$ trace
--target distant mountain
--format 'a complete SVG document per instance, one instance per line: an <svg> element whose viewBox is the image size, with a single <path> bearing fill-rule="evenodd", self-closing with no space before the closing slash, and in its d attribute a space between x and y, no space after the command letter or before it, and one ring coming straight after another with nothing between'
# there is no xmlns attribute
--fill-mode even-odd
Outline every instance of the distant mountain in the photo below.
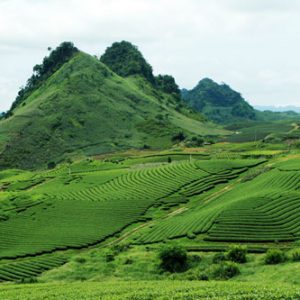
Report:
<svg viewBox="0 0 300 300"><path fill-rule="evenodd" d="M300 113L300 107L292 106L255 106L255 110L256 109L260 111L267 111L280 112L284 112L293 111L299 113Z"/></svg>
<svg viewBox="0 0 300 300"><path fill-rule="evenodd" d="M226 84L219 84L208 78L205 78L198 83L192 90L182 90L181 94L183 99L186 101L189 106L202 113L210 119L220 124L224 124L247 120L256 120L256 114L254 108L249 104L245 100L241 95Z"/></svg>
<svg viewBox="0 0 300 300"><path fill-rule="evenodd" d="M21 90L11 109L4 120L0 120L0 167L33 168L51 166L71 156L77 155L92 155L135 148L167 148L183 139L195 138L200 135L219 135L225 132L214 125L206 122L202 115L189 108L176 94L176 84L171 77L155 78L152 73L152 69L135 46L127 42L124 51L124 42L113 45L114 51L126 54L115 57L108 49L100 61L96 58L80 51L69 43L64 43L54 50L44 60L42 64L35 67L33 75L28 82L25 88ZM113 69L121 75L116 74Z"/></svg>

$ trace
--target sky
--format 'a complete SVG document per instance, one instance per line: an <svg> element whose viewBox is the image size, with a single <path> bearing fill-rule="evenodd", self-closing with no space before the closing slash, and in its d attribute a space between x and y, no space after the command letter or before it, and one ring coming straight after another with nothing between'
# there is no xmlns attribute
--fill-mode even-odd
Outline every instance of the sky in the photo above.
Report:
<svg viewBox="0 0 300 300"><path fill-rule="evenodd" d="M146 59L152 65L155 74L172 74L181 88L193 88L202 78L209 77L220 83L224 82L243 94L245 99L253 105L271 105L280 106L291 105L300 106L300 58L300 0L83 0L0 0L0 111L8 110L19 89L31 75L33 66L40 63L47 54L47 47L56 47L63 41L73 41L78 48L90 54L99 56L115 41L127 40L138 46Z"/></svg>

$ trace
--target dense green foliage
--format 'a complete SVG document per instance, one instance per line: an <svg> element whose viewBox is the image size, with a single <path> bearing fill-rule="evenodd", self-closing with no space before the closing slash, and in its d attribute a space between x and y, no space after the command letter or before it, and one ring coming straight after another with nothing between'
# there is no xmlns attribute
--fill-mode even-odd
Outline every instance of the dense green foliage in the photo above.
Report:
<svg viewBox="0 0 300 300"><path fill-rule="evenodd" d="M113 71L119 75L123 77L134 75L141 75L147 80L153 84L155 83L155 79L152 72L152 68L148 62L145 59L137 47L126 41L116 42L106 49L105 53L101 56L100 61L109 67Z"/></svg>
<svg viewBox="0 0 300 300"><path fill-rule="evenodd" d="M242 98L241 94L231 89L228 85L224 84L220 85L210 79L207 78L200 81L196 87L189 91L185 90L182 93L183 98L190 106L206 115L209 119L222 124L231 123L238 120L252 120L256 119L255 110Z"/></svg>
<svg viewBox="0 0 300 300"><path fill-rule="evenodd" d="M21 104L23 104L27 97L29 97L31 93L37 89L48 78L56 71L66 62L72 58L74 54L78 52L78 49L70 42L63 42L55 49L51 51L49 55L44 58L42 64L35 65L33 69L34 73L28 80L25 87L21 88L15 100L12 105L10 110L7 112L6 117L8 117L12 115L14 109Z"/></svg>
<svg viewBox="0 0 300 300"><path fill-rule="evenodd" d="M226 262L218 265L213 266L211 271L212 273L212 277L217 280L226 280L234 277L240 274L240 271L238 265L235 263L230 262Z"/></svg>
<svg viewBox="0 0 300 300"><path fill-rule="evenodd" d="M160 267L165 271L172 272L181 272L186 270L188 262L187 261L187 254L186 250L182 246L176 245L168 245L163 247L159 253L160 265Z"/></svg>
<svg viewBox="0 0 300 300"><path fill-rule="evenodd" d="M155 77L156 85L158 88L159 89L166 93L171 94L173 94L178 97L180 96L180 91L178 86L175 81L175 80L172 76L168 75L159 75Z"/></svg>
<svg viewBox="0 0 300 300"><path fill-rule="evenodd" d="M269 249L266 254L265 259L265 263L268 264L277 264L282 263L287 260L287 256L286 255L282 250L278 249Z"/></svg>
<svg viewBox="0 0 300 300"><path fill-rule="evenodd" d="M230 247L227 253L227 259L233 262L239 263L243 263L247 262L247 248L242 246L234 245Z"/></svg>

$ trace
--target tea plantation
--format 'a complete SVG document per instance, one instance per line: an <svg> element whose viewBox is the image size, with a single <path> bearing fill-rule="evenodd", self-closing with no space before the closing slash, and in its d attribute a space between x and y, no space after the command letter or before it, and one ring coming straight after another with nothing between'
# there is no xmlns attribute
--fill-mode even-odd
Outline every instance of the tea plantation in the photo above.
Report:
<svg viewBox="0 0 300 300"><path fill-rule="evenodd" d="M7 170L0 173L0 281L28 282L37 281L47 282L74 271L76 264L85 262L86 258L72 259L79 253L98 250L105 256L106 250L124 243L133 249L144 249L136 251L152 251L147 245L154 245L154 249L159 249L163 243L176 242L193 251L225 251L230 244L243 243L250 249L259 249L258 253L264 252L269 248L285 246L288 250L297 246L300 239L300 160L296 154L288 156L279 152L270 159L220 159L208 154L180 154L172 152L145 156L123 156L84 160L58 166L52 170L36 171ZM171 281L139 282L133 286L120 282L116 290L114 281L108 281L104 284L89 283L82 285L74 284L70 286L47 284L14 287L10 285L0 287L0 299L43 299L47 294L47 299L74 298L77 294L84 299L93 299L97 297L103 299L230 299L260 299L300 299L299 292L293 286L283 285L279 288L245 283L210 283ZM94 273L96 269L91 266L81 272ZM149 278L156 279L154 266L149 273ZM125 264L132 264L130 255L124 258ZM153 290L153 285L161 284L162 288ZM109 261L101 266L113 267ZM137 252L140 258L147 252ZM117 252L112 251L112 262ZM104 269L103 274L112 272ZM116 275L125 280L124 275Z"/></svg>
<svg viewBox="0 0 300 300"><path fill-rule="evenodd" d="M0 295L1 299L18 299L22 300L53 299L85 299L130 300L134 299L143 300L147 299L152 300L161 299L208 299L221 300L225 299L236 300L243 300L247 299L256 300L281 300L300 299L300 291L295 287L287 285L280 285L271 287L262 284L210 282L212 283L176 281L140 281L136 282L114 282L94 283L96 282L65 284L45 284L23 285L16 287L11 285L0 287Z"/></svg>

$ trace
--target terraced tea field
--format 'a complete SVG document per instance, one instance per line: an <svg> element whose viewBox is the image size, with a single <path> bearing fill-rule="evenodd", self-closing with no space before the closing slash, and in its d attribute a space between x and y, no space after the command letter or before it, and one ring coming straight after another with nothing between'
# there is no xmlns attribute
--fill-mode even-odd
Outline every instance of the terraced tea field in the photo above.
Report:
<svg viewBox="0 0 300 300"><path fill-rule="evenodd" d="M300 235L300 195L299 191L300 185L300 160L293 160L285 162L279 163L264 173L260 174L251 180L240 183L231 188L212 197L211 201L206 201L205 205L196 205L190 209L179 215L159 222L149 229L145 230L144 234L138 239L138 243L151 243L188 235L204 234L204 240L210 241L229 242L275 242L282 241L289 242L298 240Z"/></svg>
<svg viewBox="0 0 300 300"><path fill-rule="evenodd" d="M173 155L170 163L167 163L169 155L144 158L133 159L113 159L102 161L83 161L61 166L45 172L25 172L17 170L0 172L0 185L3 189L0 193L0 280L18 280L29 277L34 277L45 271L62 264L68 260L68 256L57 256L56 251L64 252L69 249L84 249L90 246L105 244L108 238L122 240L123 231L131 225L132 231L126 233L127 240L133 244L142 244L157 243L184 237L204 242L247 242L251 243L270 242L294 242L300 238L300 159L269 162L257 159L208 159L204 156Z"/></svg>
<svg viewBox="0 0 300 300"><path fill-rule="evenodd" d="M185 161L171 164L129 171L105 182L97 184L96 177L92 187L81 188L81 177L77 178L73 184L78 186L71 192L46 192L41 196L43 200L33 206L29 206L21 212L17 212L6 220L0 223L0 234L1 238L0 251L0 258L9 258L40 254L70 248L80 248L97 243L118 232L130 224L138 222L150 207L162 205L167 202L168 196L177 199L173 205L185 198L202 193L234 178L259 162L253 161L228 162L224 161L214 162L201 161L189 162ZM47 182L28 193L36 195L39 190L47 191ZM65 181L65 175L56 175L61 177Z"/></svg>
<svg viewBox="0 0 300 300"><path fill-rule="evenodd" d="M12 262L0 263L0 281L12 281L21 280L25 278L31 277L35 277L46 271L59 266L63 264L67 261L66 257L59 255L43 255L38 257L23 259L19 261L17 260Z"/></svg>

